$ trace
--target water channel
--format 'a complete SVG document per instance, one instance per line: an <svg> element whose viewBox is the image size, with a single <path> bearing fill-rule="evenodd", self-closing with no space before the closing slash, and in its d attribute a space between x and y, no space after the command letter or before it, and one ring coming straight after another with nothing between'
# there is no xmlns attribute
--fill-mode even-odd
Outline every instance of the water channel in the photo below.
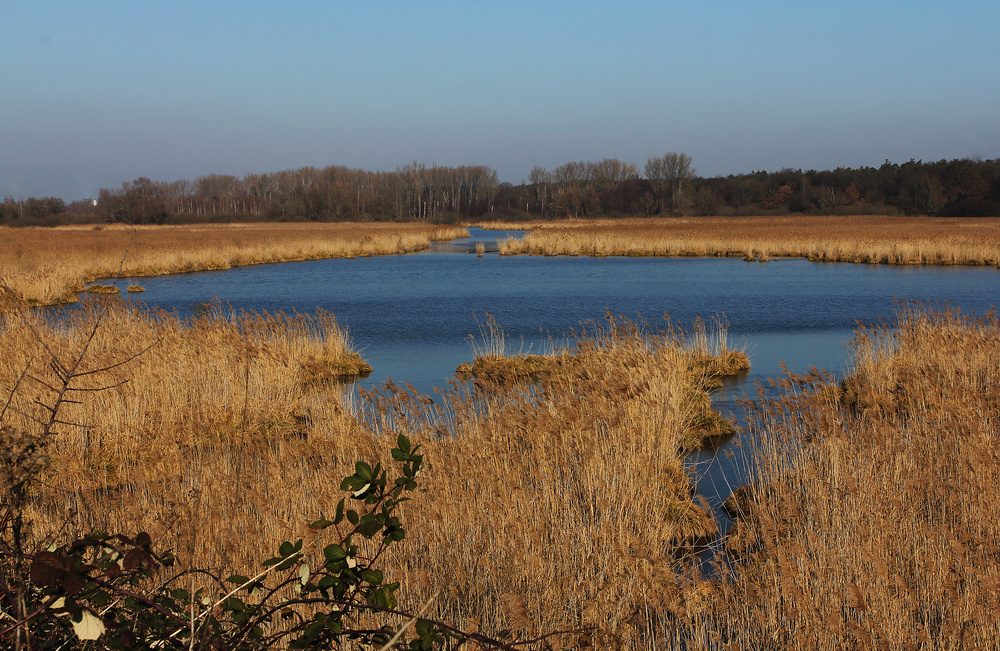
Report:
<svg viewBox="0 0 1000 651"><path fill-rule="evenodd" d="M797 374L816 366L841 377L848 361L845 345L857 324L892 319L898 299L918 299L933 303L946 301L968 313L984 313L1000 299L1000 271L990 267L929 267L815 263L800 259L777 259L763 264L730 258L674 258L498 256L494 245L480 258L474 252L475 241L491 243L507 234L472 229L472 237L415 254L284 263L134 280L146 289L141 300L186 316L215 300L236 310L313 312L317 307L332 311L375 372L360 382L366 389L388 380L411 383L422 394L444 386L458 365L473 358L469 337L477 338L488 313L503 327L515 348L527 352L544 351L586 321L602 321L608 312L662 328L665 314L675 326L690 327L697 318L726 320L731 344L746 348L754 370L718 391L713 400L720 411L739 416L738 396L755 395L755 384L780 375L782 361ZM743 462L723 447L696 453L687 459L700 491L715 508L739 482ZM729 527L728 518L716 507L722 531Z"/></svg>

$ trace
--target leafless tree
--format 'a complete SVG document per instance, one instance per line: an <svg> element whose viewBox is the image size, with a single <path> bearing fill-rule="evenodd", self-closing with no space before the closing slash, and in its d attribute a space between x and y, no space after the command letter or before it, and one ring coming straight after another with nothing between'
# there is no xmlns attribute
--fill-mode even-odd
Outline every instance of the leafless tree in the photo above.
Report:
<svg viewBox="0 0 1000 651"><path fill-rule="evenodd" d="M695 177L696 171L693 167L691 157L685 154L670 152L661 157L648 159L645 168L645 173L652 185L661 203L662 210L672 216L682 215L688 201L687 195L690 183Z"/></svg>

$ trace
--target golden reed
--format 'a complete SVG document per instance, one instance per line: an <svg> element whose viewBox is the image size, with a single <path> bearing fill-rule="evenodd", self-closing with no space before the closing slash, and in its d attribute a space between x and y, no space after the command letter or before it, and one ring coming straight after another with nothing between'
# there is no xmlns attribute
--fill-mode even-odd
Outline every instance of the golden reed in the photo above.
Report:
<svg viewBox="0 0 1000 651"><path fill-rule="evenodd" d="M81 390L58 415L63 422L47 447L50 468L31 494L32 535L37 542L93 530L149 532L160 547L174 549L184 567L247 574L283 540L318 536L305 525L332 512L341 495L339 481L359 458L392 463L389 452L400 432L424 446L426 463L421 490L403 513L409 536L385 562L408 604L421 604L439 589L435 615L487 633L516 628L525 634L588 623L630 639L630 647L655 634L663 613L647 609L651 589L670 578L676 554L717 530L704 505L695 499L679 453L689 436L692 392L704 385L693 364L708 353L680 335L613 321L580 334L572 350L577 362L541 383L472 391L456 386L431 398L391 384L358 399L334 381L315 381L314 366L332 367L350 351L349 340L330 315L227 315L223 310L183 321L169 314L130 307L118 295L94 299L65 320L51 321L42 313L11 310L0 316L0 386L13 398L6 419L20 430L31 430L59 382L49 360L53 354L67 366L88 346L80 371L109 370L76 378L71 385ZM636 575L637 558L648 567Z"/></svg>
<svg viewBox="0 0 1000 651"><path fill-rule="evenodd" d="M285 261L378 255L410 252L427 248L432 240L451 239L468 235L466 229L418 224L386 223L256 223L236 224L169 226L122 226L27 228L0 227L0 280L28 304L43 305L72 302L89 281L117 276L120 266L122 277L152 276Z"/></svg>
<svg viewBox="0 0 1000 651"><path fill-rule="evenodd" d="M598 219L518 224L488 223L482 226L497 230L532 229L522 240L507 238L499 240L501 254L619 256L730 256L764 261L773 257L803 257L817 261L892 264L960 264L997 265L1000 261L1000 218L942 218L874 216L791 216L787 217L727 217Z"/></svg>
<svg viewBox="0 0 1000 651"><path fill-rule="evenodd" d="M727 580L710 585L712 597L701 609L685 612L722 640L736 648L859 649L989 649L1000 647L1000 456L996 423L1000 421L1000 323L995 314L973 319L956 311L911 305L902 307L895 323L860 329L851 345L853 374L838 383L821 373L786 379L782 398L756 402L753 429L757 435L756 458L759 480L742 495L743 516L728 538L732 564L722 573Z"/></svg>

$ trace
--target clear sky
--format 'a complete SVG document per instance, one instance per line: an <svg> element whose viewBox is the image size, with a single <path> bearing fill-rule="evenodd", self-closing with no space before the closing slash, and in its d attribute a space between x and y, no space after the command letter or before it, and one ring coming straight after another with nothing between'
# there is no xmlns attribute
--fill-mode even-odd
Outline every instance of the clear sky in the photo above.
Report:
<svg viewBox="0 0 1000 651"><path fill-rule="evenodd" d="M386 171L416 160L431 165L485 164L496 168L501 180L520 183L535 164L551 169L568 161L613 157L638 164L671 151L688 153L701 176L790 168L817 169L960 157L1000 158L1000 3L995 0L689 1L502 0L144 1L0 0L0 195L83 198L141 176L167 181L213 173L242 174L332 164Z"/></svg>

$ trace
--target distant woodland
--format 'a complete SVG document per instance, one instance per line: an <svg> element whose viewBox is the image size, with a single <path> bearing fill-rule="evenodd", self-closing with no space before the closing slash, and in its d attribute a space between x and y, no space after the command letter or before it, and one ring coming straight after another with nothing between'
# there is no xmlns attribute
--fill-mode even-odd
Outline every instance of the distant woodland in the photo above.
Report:
<svg viewBox="0 0 1000 651"><path fill-rule="evenodd" d="M165 182L142 177L122 184L118 189L101 189L97 200L66 201L55 197L7 199L0 205L0 225L45 225L111 222L141 224L240 221L415 221L446 223L486 217L513 220L659 215L680 216L803 214L893 214L947 216L1000 216L1000 160L907 161L901 165L887 161L879 167L841 168L826 171L786 169L707 178L698 177L690 157L680 152L649 159L643 167L616 159L570 162L550 170L536 166L522 184L499 183L496 171L487 166L444 167L415 163L390 171L371 171L335 166L236 176L213 174L194 179Z"/></svg>

